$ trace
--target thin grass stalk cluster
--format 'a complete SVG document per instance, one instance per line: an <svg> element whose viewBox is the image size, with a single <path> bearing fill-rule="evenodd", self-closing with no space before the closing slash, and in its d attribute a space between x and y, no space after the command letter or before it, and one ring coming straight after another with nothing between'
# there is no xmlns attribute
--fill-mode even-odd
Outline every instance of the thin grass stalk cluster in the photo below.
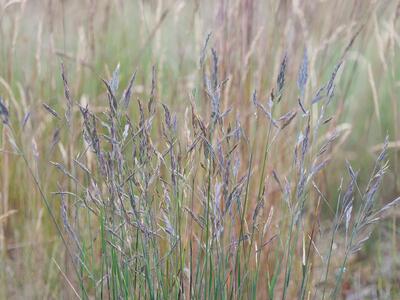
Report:
<svg viewBox="0 0 400 300"><path fill-rule="evenodd" d="M260 142L244 129L240 115L230 104L225 108L221 99L229 78L220 78L218 54L213 48L207 56L209 35L201 53L198 88L191 91L183 109L176 113L165 104L157 88L157 68L153 66L150 92L147 99L134 98L135 72L122 93L119 88L120 69L119 64L109 80L103 80L108 108L101 112L92 110L91 105L78 103L70 91L68 77L63 64L61 75L66 99L64 116L47 104L42 104L63 132L52 139L55 146L62 137L69 144L68 163L50 161L48 166L57 169L59 180L58 191L46 191L13 128L12 116L4 99L0 98L0 113L7 136L14 150L25 162L65 246L67 263L74 267L65 276L73 292L83 298L124 298L141 297L153 299L188 298L222 299L279 298L283 299L316 297L336 299L341 291L348 259L360 250L371 234L373 225L400 200L381 206L377 200L386 166L387 140L377 159L369 182L365 188L359 186L356 171L347 163L349 181L340 183L337 199L327 198L319 178L332 160L335 144L341 137L341 132L329 126L331 119L329 112L335 97L335 81L343 63L338 63L328 81L309 99L306 94L309 58L305 49L297 77L298 97L296 101L286 98L287 67L291 57L283 55L275 85L269 93L260 98L256 90L251 99L242 99L244 105L253 105L254 130L262 132ZM289 156L289 164L280 165L277 161L279 152ZM320 207L326 207L328 212L322 216ZM51 202L59 203L57 212ZM330 237L328 241L322 237L326 234ZM198 103L205 109L199 111Z"/></svg>

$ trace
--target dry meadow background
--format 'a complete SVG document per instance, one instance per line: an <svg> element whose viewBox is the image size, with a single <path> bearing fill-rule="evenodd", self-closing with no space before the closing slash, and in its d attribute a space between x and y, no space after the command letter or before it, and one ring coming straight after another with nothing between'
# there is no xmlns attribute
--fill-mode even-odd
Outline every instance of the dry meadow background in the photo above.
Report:
<svg viewBox="0 0 400 300"><path fill-rule="evenodd" d="M312 0L226 0L212 1L150 0L0 0L0 264L0 299L297 299L400 299L399 225L400 161L400 0Z"/></svg>

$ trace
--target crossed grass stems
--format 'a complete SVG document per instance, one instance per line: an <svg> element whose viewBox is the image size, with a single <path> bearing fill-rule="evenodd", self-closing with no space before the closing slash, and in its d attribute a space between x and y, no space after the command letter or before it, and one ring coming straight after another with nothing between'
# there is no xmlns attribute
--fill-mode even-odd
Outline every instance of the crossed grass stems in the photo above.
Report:
<svg viewBox="0 0 400 300"><path fill-rule="evenodd" d="M206 56L210 34L202 50L200 61L202 89L191 94L184 118L171 112L170 108L158 99L156 83L156 67L153 68L150 97L145 103L138 99L136 124L129 114L135 78L135 72L119 98L119 65L109 80L103 80L107 91L108 109L99 115L72 100L64 65L61 71L66 101L64 117L47 104L43 107L69 132L73 131L74 109L78 106L82 121L78 128L82 132L81 151L75 155L70 165L73 171L61 163L49 162L62 173L57 191L51 194L61 197L59 217L38 176L32 169L24 149L18 143L5 102L0 98L0 112L12 146L25 162L66 250L66 255L74 270L74 277L65 279L78 298L87 298L92 294L100 298L129 298L136 296L154 299L175 297L214 298L226 299L268 297L286 299L292 295L302 299L310 296L336 299L339 295L349 258L360 249L370 236L374 225L398 202L399 198L383 206L377 205L378 193L388 164L386 158L388 139L377 158L369 182L363 190L358 184L358 172L347 162L348 183L341 180L336 199L327 199L318 184L318 175L331 161L334 144L340 137L340 132L333 130L322 136L321 131L332 119L327 114L335 95L335 79L343 61L338 63L327 83L317 91L310 101L306 101L305 93L308 77L308 58L306 50L297 74L298 98L295 107L280 116L278 106L283 102L288 55L283 56L275 86L266 101L260 101L255 90L252 99L253 106L267 130L261 161L255 161L256 139L249 139L238 118L232 118L232 107L221 113L221 94L227 81L219 78L217 52L212 48L210 60ZM278 137L287 134L289 126L297 128L297 133L287 136L292 146L292 162L283 176L270 166L272 148L279 149ZM326 207L332 220L328 229L329 242L319 240L321 207ZM197 111L195 103L207 98L209 111L206 122ZM268 187L272 184L276 185L279 192L277 209L272 204ZM338 264L335 244L344 236ZM279 209L280 219L274 212ZM257 116L256 131L260 121ZM73 144L72 135L67 135Z"/></svg>

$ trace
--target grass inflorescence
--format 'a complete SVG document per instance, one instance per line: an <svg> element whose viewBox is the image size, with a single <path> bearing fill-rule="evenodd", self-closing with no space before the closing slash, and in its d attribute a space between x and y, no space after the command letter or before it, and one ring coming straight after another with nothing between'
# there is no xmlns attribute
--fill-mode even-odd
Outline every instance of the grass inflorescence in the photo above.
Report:
<svg viewBox="0 0 400 300"><path fill-rule="evenodd" d="M36 39L37 47L32 70L24 75L15 60L16 46L27 3L2 5L4 13L19 4L10 22L1 20L2 28L13 32L9 48L2 49L8 63L0 63L0 115L2 135L0 141L1 190L0 231L0 298L19 297L101 299L328 299L367 297L398 297L397 223L398 192L396 128L398 105L396 101L377 103L388 94L394 99L396 71L389 62L395 62L396 17L381 27L380 18L392 14L370 2L365 12L354 0L352 13L344 13L341 19L348 27L323 20L313 11L331 4L278 4L234 1L236 5L216 4L216 31L211 33L202 24L213 7L198 3L170 2L139 3L140 14L128 4L95 3L101 13L88 6L84 13L86 23L78 32L77 51L70 48L68 11L77 11L74 3L50 6L51 25L57 15L62 21L62 42L58 41L54 24L48 35L43 34L43 18ZM366 37L372 31L380 42L387 41L386 49L381 44L362 57ZM122 46L130 44L131 35L145 37L131 59ZM177 23L192 27L194 36L183 37L171 30ZM141 18L134 29L126 24L128 11ZM275 14L267 21L262 21L261 8L272 7ZM47 50L57 58L55 65L42 65ZM381 89L375 75L379 70L387 82ZM359 79L360 65L366 67L368 80ZM321 44L313 40L327 32L328 36ZM364 93L372 97L368 104L359 100ZM361 81L368 82L368 93L365 88L356 88ZM349 4L338 4L336 8L346 12ZM172 50L165 37L178 43ZM367 150L362 143L380 143ZM376 61L382 62L382 69L371 68ZM326 25L318 28L315 19ZM21 54L21 64L29 58ZM352 117L364 113L362 120ZM146 19L154 16L154 23Z"/></svg>

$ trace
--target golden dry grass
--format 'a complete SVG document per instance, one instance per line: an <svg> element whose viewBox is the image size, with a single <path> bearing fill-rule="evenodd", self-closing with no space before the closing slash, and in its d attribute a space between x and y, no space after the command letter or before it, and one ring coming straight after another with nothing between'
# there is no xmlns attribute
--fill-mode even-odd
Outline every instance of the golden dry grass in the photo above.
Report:
<svg viewBox="0 0 400 300"><path fill-rule="evenodd" d="M127 113L133 125L129 130L140 129L140 112L136 99L143 103L145 119L153 122L148 134L149 166L136 154L139 168L156 175L150 186L155 229L162 235L160 245L149 247L156 258L170 254L171 239L163 213L167 214L164 193L174 194L171 211L173 227L180 230L180 254L168 256L169 262L160 267L162 275L151 272L157 285L164 281L163 297L189 297L193 264L204 262L206 272L212 269L226 282L200 283L192 288L198 297L219 298L264 298L271 296L270 289L275 267L283 269L277 278L274 297L320 299L324 289L334 290L338 269L345 255L346 235L342 226L333 246L332 271L326 281L322 278L330 245L327 238L332 227L340 177L348 178L345 161L349 160L355 169L360 169L360 186L367 186L374 160L382 149L385 136L389 136L389 165L377 202L379 208L399 195L399 98L399 5L398 1L206 1L1 1L0 6L0 94L10 113L12 130L3 124L0 142L0 246L1 252L0 298L32 298L115 297L117 294L100 294L98 288L104 255L99 229L103 219L91 216L80 199L95 188L76 159L86 166L104 198L109 199L108 181L101 178L96 155L87 150L82 138L83 120L78 104L83 107L87 104L99 121L108 122L104 114L109 108L107 90L101 79L111 80L116 64L120 65L120 96L133 72L137 70L130 107L120 111L123 125L128 124L123 115ZM399 294L398 228L397 224L398 208L392 208L359 253L350 257L340 290L341 298L357 299L365 297L395 299ZM293 158L294 147L300 147L307 123L299 104L298 74L306 50L308 77L302 101L308 110L312 129L317 124L322 104L311 105L311 101L319 88L327 83L338 62L343 61L337 75L334 101L327 111L320 134L311 137L310 156L305 160L309 171L321 145L336 131L339 137L324 155L331 163L314 178L320 192L310 183L303 218L294 243L288 236L292 230L291 206L287 206L279 186L289 177L292 193L298 188ZM217 198L218 190L226 178L215 162L207 156L207 142L226 159L232 154L232 172L235 158L241 161L236 177L225 187L230 192L250 173L252 180L243 185L244 209L238 208L239 222L231 220L224 221L231 234L224 234L213 253L201 243L216 229L205 230L197 224L203 216L204 202ZM82 248L86 248L88 272L95 274L97 287L86 273L80 278L74 271L74 265L81 266L70 258L43 202L44 197L72 252L79 253L60 209L60 190L74 193L66 196L66 210L72 231L77 231ZM288 58L282 95L273 112L276 119L288 112L297 112L294 121L286 124L288 115L278 122L283 129L276 135L267 116L252 103L253 92L257 90L257 100L265 106L271 94L279 96L276 83L285 53ZM219 113L230 112L213 126L213 106L203 81L204 73L220 83L229 78L221 89ZM72 102L70 124L61 73L61 62L65 65ZM233 241L238 238L238 260L234 255L223 265L224 246ZM131 295L152 296L146 279L142 277ZM177 133L169 133L163 103L177 119ZM224 141L230 130L240 128L244 134L239 141ZM181 179L173 179L172 154L167 155L169 147L174 151ZM307 253L306 288L301 289L302 264ZM242 291L236 275L246 273L243 268L249 271ZM218 57L218 72L213 72L212 47ZM153 108L147 108L152 88L152 79L155 83ZM294 264L288 287L285 292L286 271ZM200 294L205 287L215 290L215 294ZM194 147L190 148L199 136L207 139ZM109 135L106 128L99 125L99 134ZM179 192L175 195L173 180L178 180ZM208 47L203 50L207 35L211 32ZM139 236L129 229L127 239ZM263 205L255 222L252 216ZM132 164L136 160L130 156L124 160ZM168 272L176 272L172 278L164 278ZM227 196L223 197L221 207L226 206ZM213 218L208 216L203 221L212 223ZM149 258L149 262L156 270L157 264ZM236 261L241 263L242 272L237 268ZM134 193L145 194L140 187ZM103 144L105 152L112 146ZM243 241L237 237L252 237ZM18 148L24 152L25 162Z"/></svg>

